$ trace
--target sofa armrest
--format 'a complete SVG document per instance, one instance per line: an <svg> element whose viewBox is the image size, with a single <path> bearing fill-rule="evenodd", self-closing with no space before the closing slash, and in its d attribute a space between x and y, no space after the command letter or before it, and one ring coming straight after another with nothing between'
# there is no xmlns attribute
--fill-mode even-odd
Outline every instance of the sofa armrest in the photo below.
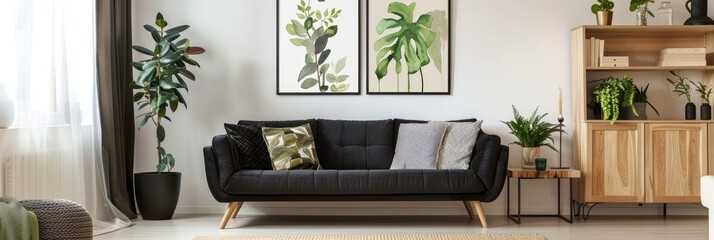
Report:
<svg viewBox="0 0 714 240"><path fill-rule="evenodd" d="M212 140L212 144L210 147L211 153L210 155L204 151L204 157L205 161L213 160L215 167L209 174L207 166L207 175L211 174L217 177L219 185L222 189L226 186L230 178L235 172L239 170L237 166L239 156L237 156L237 152L233 150L233 147L229 137L224 134L215 136Z"/></svg>
<svg viewBox="0 0 714 240"><path fill-rule="evenodd" d="M497 180L496 176L500 175L499 172L504 165L507 169L508 155L507 146L501 146L501 140L499 136L480 132L477 139L472 156L470 167L482 181L486 189L490 190L496 186ZM504 157L503 148L505 148L506 152Z"/></svg>
<svg viewBox="0 0 714 240"><path fill-rule="evenodd" d="M713 209L714 209L714 176L703 176L701 179L701 185L700 183L701 193L700 191L702 205L703 205L708 208Z"/></svg>

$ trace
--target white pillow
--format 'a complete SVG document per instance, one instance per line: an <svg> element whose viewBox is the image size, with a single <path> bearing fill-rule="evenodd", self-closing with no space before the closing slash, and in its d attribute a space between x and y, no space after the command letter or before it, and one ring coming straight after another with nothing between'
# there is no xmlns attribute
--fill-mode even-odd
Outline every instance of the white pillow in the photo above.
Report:
<svg viewBox="0 0 714 240"><path fill-rule="evenodd" d="M390 169L436 169L436 163L439 152L447 125L445 122L434 122L436 123L418 124L400 124L399 131L393 161Z"/></svg>
<svg viewBox="0 0 714 240"><path fill-rule="evenodd" d="M438 157L437 164L437 169L468 169L469 167L474 146L483 121L480 120L476 122L447 122L448 126L444 136Z"/></svg>

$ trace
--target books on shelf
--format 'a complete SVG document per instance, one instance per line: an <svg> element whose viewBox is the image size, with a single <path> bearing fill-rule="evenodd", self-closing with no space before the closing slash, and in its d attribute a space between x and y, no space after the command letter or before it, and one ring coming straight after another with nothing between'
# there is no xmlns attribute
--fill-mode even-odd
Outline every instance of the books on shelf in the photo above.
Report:
<svg viewBox="0 0 714 240"><path fill-rule="evenodd" d="M585 48L586 46L586 55L585 59L586 59L587 66L599 66L600 60L604 55L605 41L601 39L597 39L593 37L589 38L591 39L586 39Z"/></svg>
<svg viewBox="0 0 714 240"><path fill-rule="evenodd" d="M661 66L706 66L706 48L665 48L660 51L660 55L658 65Z"/></svg>

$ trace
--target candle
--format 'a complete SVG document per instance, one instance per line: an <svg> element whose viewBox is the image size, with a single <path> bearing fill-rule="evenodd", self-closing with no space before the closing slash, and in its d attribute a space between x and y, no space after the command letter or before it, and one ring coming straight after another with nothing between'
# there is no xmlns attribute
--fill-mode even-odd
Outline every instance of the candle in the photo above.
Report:
<svg viewBox="0 0 714 240"><path fill-rule="evenodd" d="M560 86L558 89L558 113L559 113L558 117L561 118L562 118L562 90Z"/></svg>

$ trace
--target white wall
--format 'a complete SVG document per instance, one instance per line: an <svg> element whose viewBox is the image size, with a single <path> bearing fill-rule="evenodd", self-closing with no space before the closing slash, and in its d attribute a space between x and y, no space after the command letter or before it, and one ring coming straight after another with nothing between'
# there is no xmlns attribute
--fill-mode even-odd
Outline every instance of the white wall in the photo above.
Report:
<svg viewBox="0 0 714 240"><path fill-rule="evenodd" d="M276 96L275 91L275 77L276 1L220 0L207 1L175 0L133 1L134 43L146 46L153 42L141 25L153 22L156 11L161 11L170 25L191 24L187 34L192 43L207 48L206 54L195 57L204 67L194 71L199 81L189 84L190 92L186 96L189 106L188 110L180 110L172 116L174 121L165 126L168 134L165 148L177 157L176 171L183 172L183 184L178 213L220 213L226 205L217 203L208 192L203 164L202 147L209 144L213 136L224 132L223 123L247 119L273 120L311 118L358 119L408 118L441 120L474 117L485 120L484 131L500 135L505 143L515 141L500 121L512 118L511 103L524 112L530 112L539 106L542 112L550 112L549 119L554 122L557 114L557 87L564 88L564 103L567 131L572 132L571 125L570 30L580 25L595 24L595 18L589 9L593 1L556 0L542 1L509 1L453 0L452 96L382 96L366 95L363 78L361 96ZM460 202L413 203L369 203L248 203L240 213L349 214L466 214ZM555 183L540 181L524 181L524 211L544 213L555 210ZM153 128L137 133L135 171L153 171L155 164L155 142ZM657 214L660 210L654 206L637 209L636 205L607 205L593 210L593 214ZM616 0L614 24L634 24L634 14L627 11L628 0ZM505 214L505 191L497 201L485 205L487 214ZM674 0L675 22L681 24L686 18L682 0ZM706 214L706 209L686 206L670 210L670 213ZM510 167L520 166L520 147L512 146L510 154ZM566 135L563 152L566 167L571 154L571 139ZM550 159L549 165L557 164L557 153L543 149L543 154Z"/></svg>

